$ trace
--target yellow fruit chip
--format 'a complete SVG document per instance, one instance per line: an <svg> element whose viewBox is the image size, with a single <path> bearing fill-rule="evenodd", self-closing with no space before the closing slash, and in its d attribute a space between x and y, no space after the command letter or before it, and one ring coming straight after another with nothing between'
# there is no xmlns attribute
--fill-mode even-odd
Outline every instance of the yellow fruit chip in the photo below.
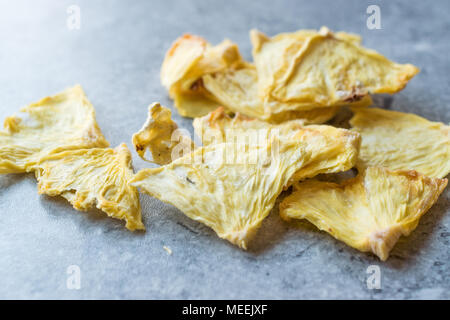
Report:
<svg viewBox="0 0 450 320"><path fill-rule="evenodd" d="M145 156L147 149L150 149L152 156L151 162L162 165L167 164L179 157L184 153L190 153L195 147L194 143L187 137L178 130L178 126L171 118L171 111L158 103L154 103L149 106L149 114L146 122L139 132L135 133L132 138L132 141L139 156L145 160L148 160Z"/></svg>
<svg viewBox="0 0 450 320"><path fill-rule="evenodd" d="M131 154L124 143L116 148L99 148L72 150L65 151L45 157L39 165L35 173L38 181L38 194L46 194L50 196L60 195L68 200L75 209L85 211L94 207L106 212L108 216L126 221L126 227L130 230L144 230L145 228L141 220L141 213L138 190L128 184L133 176L133 171L131 165Z"/></svg>
<svg viewBox="0 0 450 320"><path fill-rule="evenodd" d="M358 169L362 170L369 166L381 166L396 170L415 170L428 176L442 178L450 172L450 127L442 123L432 122L413 114L391 111L375 108L353 109L354 116L349 122L355 132L359 132L362 137L362 142L359 160L357 164Z"/></svg>
<svg viewBox="0 0 450 320"><path fill-rule="evenodd" d="M238 114L233 118L226 114L222 107L206 116L195 119L193 124L196 134L201 138L203 145L225 142L263 145L274 136L282 140L296 139L304 143L304 147L308 154L308 159L304 159L303 165L292 178L295 181L313 177L322 173L331 173L349 170L354 166L358 158L360 143L360 136L348 130L325 125L304 125L304 121L300 120L287 121L280 124L272 124L256 119L249 118Z"/></svg>
<svg viewBox="0 0 450 320"><path fill-rule="evenodd" d="M314 108L326 108L345 105L361 100L371 93L396 93L405 87L407 83L419 70L414 66L408 63L403 65L392 62L376 52L362 47L357 36L340 33L334 34L324 26L319 32L301 31L270 38L256 31L251 32L254 60L258 75L258 94L263 101L267 114L277 114L292 110L310 110Z"/></svg>
<svg viewBox="0 0 450 320"><path fill-rule="evenodd" d="M105 147L109 145L100 130L96 122L94 109L82 90L81 86L77 85L53 96L44 98L38 102L25 107L21 111L27 114L23 117L13 116L7 118L4 123L5 130L0 132L0 174L27 172L32 171L43 157L66 150L99 147Z"/></svg>
<svg viewBox="0 0 450 320"><path fill-rule="evenodd" d="M161 70L161 81L168 91L170 95L175 101L175 105L182 116L191 117L202 116L218 107L217 102L204 90L201 77L204 75L216 72L230 68L236 68L245 63L240 54L237 45L228 40L225 40L217 46L213 46L202 38L197 36L186 34L175 41L171 48L168 51L163 62Z"/></svg>
<svg viewBox="0 0 450 320"><path fill-rule="evenodd" d="M210 227L221 237L242 248L246 249L248 243L272 208L278 196L294 174L303 164L302 159L306 159L307 155L302 142L293 140L284 142L274 139L268 144L260 146L230 143L215 144L205 147L198 148L191 154L178 159L163 167L142 170L137 173L131 184L152 196L175 206L193 220L203 223Z"/></svg>
<svg viewBox="0 0 450 320"><path fill-rule="evenodd" d="M391 250L401 235L407 236L416 228L422 215L435 203L447 184L447 179L430 178L413 171L391 171L385 168L369 167L365 172L341 184L311 180L295 184L293 193L284 199L280 206L280 216L285 219L306 219L322 230L328 232L334 237L363 252L373 252L383 261L387 259Z"/></svg>

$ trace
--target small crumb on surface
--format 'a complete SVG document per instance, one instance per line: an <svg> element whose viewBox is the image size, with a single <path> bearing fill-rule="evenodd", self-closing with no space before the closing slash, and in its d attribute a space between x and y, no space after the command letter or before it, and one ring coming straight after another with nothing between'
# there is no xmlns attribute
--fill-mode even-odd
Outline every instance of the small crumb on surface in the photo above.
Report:
<svg viewBox="0 0 450 320"><path fill-rule="evenodd" d="M172 250L168 247L167 246L163 246L163 248L170 256L172 254Z"/></svg>

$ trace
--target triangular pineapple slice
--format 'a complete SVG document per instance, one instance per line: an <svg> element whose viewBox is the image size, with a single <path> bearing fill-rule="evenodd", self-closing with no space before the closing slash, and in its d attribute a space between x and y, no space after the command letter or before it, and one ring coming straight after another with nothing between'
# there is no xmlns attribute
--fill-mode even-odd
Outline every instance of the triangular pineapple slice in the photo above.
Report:
<svg viewBox="0 0 450 320"><path fill-rule="evenodd" d="M442 123L432 122L416 115L374 108L352 109L355 114L350 123L354 131L361 133L362 139L361 149L357 166L361 170L369 166L381 166L396 170L415 170L428 176L442 178L450 172L450 127Z"/></svg>
<svg viewBox="0 0 450 320"><path fill-rule="evenodd" d="M305 150L305 143L294 138L288 141L274 138L270 143L260 146L235 143L222 143L198 148L191 154L176 160L170 164L159 168L145 169L137 173L131 184L140 188L148 194L173 205L192 219L205 224L210 227L221 237L242 248L246 249L249 240L259 227L262 221L269 213L275 203L276 199L295 173L303 166L309 155Z"/></svg>
<svg viewBox="0 0 450 320"><path fill-rule="evenodd" d="M182 155L190 153L195 147L194 143L179 130L177 125L171 118L171 113L170 109L164 107L156 102L149 106L149 112L147 120L139 132L135 133L132 138L133 144L137 152L142 159L162 165L167 164L171 162ZM152 155L152 160L149 160L144 156L148 148Z"/></svg>
<svg viewBox="0 0 450 320"><path fill-rule="evenodd" d="M217 46L213 46L204 39L197 36L186 34L175 41L171 48L167 52L161 68L161 82L167 89L171 97L175 100L175 104L179 112L183 116L191 117L202 116L219 106L203 87L201 77L207 74L221 71L230 68L235 68L245 63L244 62L239 52L237 45L228 40L225 40Z"/></svg>
<svg viewBox="0 0 450 320"><path fill-rule="evenodd" d="M132 231L136 229L144 230L145 228L141 220L141 214L138 190L127 183L133 176L133 171L131 165L131 154L124 143L114 149L108 148L96 148L65 151L45 157L39 165L35 173L38 181L38 193L53 196L60 195L68 200L75 209L85 211L95 206L108 214L108 216L126 221L126 228Z"/></svg>
<svg viewBox="0 0 450 320"><path fill-rule="evenodd" d="M94 109L82 90L81 86L77 85L53 96L44 98L38 102L25 107L21 111L28 114L23 118L16 116L7 117L4 123L5 131L0 131L0 174L27 172L34 170L36 165L42 157L65 150L99 147L108 147L108 143L102 134L96 122Z"/></svg>
<svg viewBox="0 0 450 320"><path fill-rule="evenodd" d="M268 215L278 195L294 181L314 176L320 173L343 171L352 168L357 158L360 136L347 130L326 126L302 126L302 121L292 121L279 126L238 116L233 119L227 116L223 108L208 116L195 120L195 128L197 132L217 135L215 142L209 141L205 147L199 148L191 154L182 157L163 167L155 169L145 169L137 173L132 183L151 195L178 208L191 218L204 223L214 229L218 235L243 248L247 248L247 242L260 225L261 221ZM250 138L252 129L261 131L256 133L258 141ZM208 122L204 130L198 125ZM241 139L228 139L228 134ZM226 141L221 141L224 133Z"/></svg>
<svg viewBox="0 0 450 320"><path fill-rule="evenodd" d="M370 167L355 178L348 180L341 184L311 180L296 184L293 193L280 203L280 216L285 219L306 219L315 225L321 230L328 232L334 237L363 252L371 251L384 261L388 258L389 253L401 235L407 236L417 227L420 218L435 202L447 184L447 179L430 178L413 171L391 171L385 168Z"/></svg>
<svg viewBox="0 0 450 320"><path fill-rule="evenodd" d="M334 34L324 26L319 32L299 32L271 38L255 31L251 32L254 59L258 74L261 78L259 82L259 96L263 99L267 114L276 114L290 110L306 110L343 105L363 99L370 93L395 93L404 88L407 83L419 70L411 64L400 65L389 60L372 50L366 49L360 46L356 37L343 34Z"/></svg>
<svg viewBox="0 0 450 320"><path fill-rule="evenodd" d="M292 55L301 50L303 46L309 38L318 34L317 30L301 30L290 33L282 33L270 38L260 31L254 29L250 31L250 38L253 48L252 53L256 67L258 71L258 86L259 96L263 98L270 93L278 75L285 70L292 61ZM343 32L336 32L335 37L343 40L352 42L358 45L361 43L361 37L355 34L351 34ZM326 29L322 28L321 31L326 33Z"/></svg>
<svg viewBox="0 0 450 320"><path fill-rule="evenodd" d="M300 120L287 121L280 124L272 124L238 114L233 118L226 114L223 108L220 108L204 117L195 119L193 124L196 133L201 139L204 146L213 143L229 142L233 143L237 142L258 145L263 145L274 136L280 139L287 140L294 137L305 144L305 148L308 152L309 156L293 177L295 181L313 177L322 173L331 173L345 171L351 169L357 161L361 137L348 130L325 125L304 125L304 121Z"/></svg>

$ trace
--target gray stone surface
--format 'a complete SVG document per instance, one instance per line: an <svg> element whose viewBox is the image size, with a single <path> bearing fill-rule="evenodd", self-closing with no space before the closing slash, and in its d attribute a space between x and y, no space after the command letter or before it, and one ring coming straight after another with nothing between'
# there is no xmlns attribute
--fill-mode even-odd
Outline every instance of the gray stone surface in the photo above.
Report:
<svg viewBox="0 0 450 320"><path fill-rule="evenodd" d="M77 213L65 200L38 195L33 175L7 175L0 177L0 298L194 298L239 298L298 299L330 298L349 299L374 298L450 298L449 260L450 220L448 213L449 191L442 195L437 204L423 217L418 228L407 238L401 239L385 264L370 255L360 253L309 226L292 226L281 221L276 211L265 221L250 250L245 252L216 237L211 230L187 218L176 209L144 195L141 199L147 232L143 234L129 233L120 222L106 218L99 212ZM125 141L130 146L131 134L140 128L146 116L148 104L154 101L173 107L159 81L159 70L165 51L176 38L186 32L200 34L215 44L226 37L237 42L246 58L251 59L248 31L255 27L270 34L326 25L332 29L361 33L366 46L376 49L395 61L413 63L421 68L421 73L400 93L389 99L377 99L378 103L392 109L413 112L432 120L450 122L449 64L450 40L449 1L244 1L240 0L202 1L2 1L0 7L0 119L17 111L19 107L77 83L82 84L97 111L97 119L104 133L113 146ZM380 4L382 30L369 30L366 26L366 9L369 4ZM71 31L66 27L67 9L72 3L81 7L81 29ZM366 268L374 264L380 266L382 290L368 290ZM68 265L78 265L81 270L81 290L68 290L66 285ZM147 165L133 153L135 170L143 169ZM191 120L175 118L183 126L192 131ZM168 255L162 246L170 247L174 254Z"/></svg>

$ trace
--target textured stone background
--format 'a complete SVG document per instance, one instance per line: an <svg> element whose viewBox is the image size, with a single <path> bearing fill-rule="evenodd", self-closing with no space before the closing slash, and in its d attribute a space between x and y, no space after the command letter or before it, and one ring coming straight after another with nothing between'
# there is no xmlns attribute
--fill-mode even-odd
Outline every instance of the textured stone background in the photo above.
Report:
<svg viewBox="0 0 450 320"><path fill-rule="evenodd" d="M388 261L383 263L371 255L360 253L309 226L292 226L282 222L275 211L264 223L251 249L245 252L219 239L211 230L187 218L177 210L147 196L140 196L147 230L146 234L134 234L127 231L121 222L106 218L100 212L79 213L62 199L38 196L33 175L7 175L0 177L0 298L237 298L300 299L323 298L357 299L364 298L450 298L449 262L450 218L448 214L449 191L443 195L412 234L398 243ZM360 33L366 45L399 62L409 62L421 67L421 73L400 93L391 98L377 99L378 103L390 109L413 112L432 120L450 122L449 64L450 41L450 1L261 1L228 0L224 1L193 0L189 1L1 1L0 8L0 119L12 114L22 106L77 83L82 84L96 109L98 122L113 147L124 141L130 146L131 134L140 128L146 116L148 104L156 100L173 107L159 81L159 70L165 51L176 38L186 32L200 34L215 44L227 37L238 43L245 57L251 59L248 31L255 27L271 35L281 32L326 25L332 29ZM369 4L377 4L381 7L382 30L369 30L366 26L366 9ZM368 290L366 268L373 264L381 266L382 290ZM81 7L81 29L71 31L66 27L67 9L72 3ZM81 266L81 290L68 290L66 268L70 265ZM137 171L147 165L134 154L134 164ZM177 116L176 120L191 131L191 121ZM174 250L171 256L162 249L164 245Z"/></svg>

